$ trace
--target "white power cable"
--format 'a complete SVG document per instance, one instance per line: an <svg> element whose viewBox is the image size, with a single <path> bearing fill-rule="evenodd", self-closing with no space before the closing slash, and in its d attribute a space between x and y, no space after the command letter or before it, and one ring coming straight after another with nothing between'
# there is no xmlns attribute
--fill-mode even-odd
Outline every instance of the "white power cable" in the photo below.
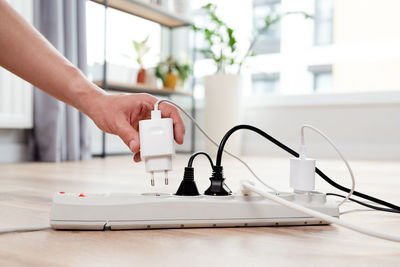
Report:
<svg viewBox="0 0 400 267"><path fill-rule="evenodd" d="M337 147L334 143L328 136L318 129L310 125L303 125L301 128L301 146L304 150L305 144L304 129L309 129L314 131L320 135L333 147L345 164L349 172L351 177L352 185L351 189L347 196L344 199L339 205L340 206L350 199L355 189L355 178L352 170L348 162L344 157Z"/></svg>
<svg viewBox="0 0 400 267"><path fill-rule="evenodd" d="M17 232L24 232L35 231L46 230L52 228L48 225L40 225L36 226L30 226L18 227L0 228L0 234L6 233Z"/></svg>
<svg viewBox="0 0 400 267"><path fill-rule="evenodd" d="M279 204L300 212L304 213L308 215L343 227L366 235L382 239L396 242L400 242L400 237L390 235L382 233L377 232L357 226L339 219L325 214L305 207L289 201L263 190L256 187L247 182L242 182L242 188L249 190L258 194L270 200Z"/></svg>
<svg viewBox="0 0 400 267"><path fill-rule="evenodd" d="M154 106L154 110L158 110L158 107L161 102L166 102L171 104L176 107L184 113L193 123L208 140L218 148L219 147L218 143L209 136L202 128L194 118L181 107L175 103L169 100L168 100L161 99L156 102ZM277 195L279 191L266 183L259 177L257 175L250 167L249 165L238 156L235 155L224 149L224 152L230 156L234 158L243 164L259 182L276 193Z"/></svg>

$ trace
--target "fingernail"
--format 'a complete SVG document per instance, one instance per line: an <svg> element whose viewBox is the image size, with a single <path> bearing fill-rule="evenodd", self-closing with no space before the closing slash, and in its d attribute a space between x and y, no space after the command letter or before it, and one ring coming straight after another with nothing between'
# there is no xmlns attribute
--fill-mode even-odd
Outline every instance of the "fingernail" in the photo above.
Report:
<svg viewBox="0 0 400 267"><path fill-rule="evenodd" d="M135 140L131 140L129 143L129 147L132 152L134 152L133 149L133 148L135 144Z"/></svg>

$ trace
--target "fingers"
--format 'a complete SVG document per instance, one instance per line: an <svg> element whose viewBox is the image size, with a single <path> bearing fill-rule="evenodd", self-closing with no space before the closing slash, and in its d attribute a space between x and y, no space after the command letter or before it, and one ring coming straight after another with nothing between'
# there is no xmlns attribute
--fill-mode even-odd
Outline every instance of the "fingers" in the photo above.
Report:
<svg viewBox="0 0 400 267"><path fill-rule="evenodd" d="M174 135L175 141L179 144L183 144L185 131L185 127L182 118L179 113L177 109L177 108L170 104L163 102L161 103L160 103L159 107L160 111L161 109L162 117L167 117L172 119L173 121L174 131ZM153 110L154 106L158 99L148 94L139 94L143 101L147 102L148 103L145 103L150 105L150 110Z"/></svg>
<svg viewBox="0 0 400 267"><path fill-rule="evenodd" d="M140 143L138 131L136 131L126 118L127 117L123 117L118 119L117 128L115 134L117 134L124 142L130 149L133 153L137 153L139 151L140 147Z"/></svg>
<svg viewBox="0 0 400 267"><path fill-rule="evenodd" d="M135 130L138 130L139 128L139 121L142 120L150 119L151 118L151 114L152 106L149 104L145 102L141 102L139 106L135 107L135 109L133 113L132 112L130 114L129 112L127 113L132 115L128 116L130 117L130 123Z"/></svg>
<svg viewBox="0 0 400 267"><path fill-rule="evenodd" d="M143 104L142 102L142 106L141 111L139 116L141 120L146 119L150 119L151 117L151 111L153 110L153 106L149 104L144 102Z"/></svg>
<svg viewBox="0 0 400 267"><path fill-rule="evenodd" d="M134 162L140 162L141 161L141 157L140 152L137 152L134 156L133 158Z"/></svg>
<svg viewBox="0 0 400 267"><path fill-rule="evenodd" d="M131 152L136 153L139 151L140 151L140 141L138 135L137 138L132 139L129 143L128 147L130 148Z"/></svg>
<svg viewBox="0 0 400 267"><path fill-rule="evenodd" d="M161 111L163 117L168 117L172 119L173 121L174 131L174 135L175 139L178 144L182 144L184 140L185 128L182 118L177 109L173 106L167 103L161 103L159 107Z"/></svg>

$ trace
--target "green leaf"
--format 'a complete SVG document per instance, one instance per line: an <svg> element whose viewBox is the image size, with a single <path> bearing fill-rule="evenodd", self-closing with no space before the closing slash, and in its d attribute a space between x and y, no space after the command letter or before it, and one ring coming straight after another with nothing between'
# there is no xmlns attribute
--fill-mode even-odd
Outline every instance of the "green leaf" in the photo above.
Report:
<svg viewBox="0 0 400 267"><path fill-rule="evenodd" d="M236 46L235 45L237 42L234 36L233 37L233 32L234 32L232 28L227 27L228 39L228 44L231 50L231 52L234 52L236 50Z"/></svg>
<svg viewBox="0 0 400 267"><path fill-rule="evenodd" d="M211 20L215 22L219 25L221 25L219 26L225 25L224 22L217 17L215 13L211 13L209 14L211 19Z"/></svg>
<svg viewBox="0 0 400 267"><path fill-rule="evenodd" d="M144 40L140 42L141 46L145 46L149 38L149 36L147 36Z"/></svg>
<svg viewBox="0 0 400 267"><path fill-rule="evenodd" d="M162 67L162 63L161 62L156 66L155 71L155 76L160 79L161 79L164 84L165 81L165 73L163 73L162 69L161 71Z"/></svg>
<svg viewBox="0 0 400 267"><path fill-rule="evenodd" d="M191 28L193 31L197 31L195 32L202 30L200 28L194 25L191 25Z"/></svg>
<svg viewBox="0 0 400 267"><path fill-rule="evenodd" d="M264 21L265 22L265 26L263 27L269 27L271 24L272 19L270 15L267 15Z"/></svg>
<svg viewBox="0 0 400 267"><path fill-rule="evenodd" d="M213 58L214 60L215 56L215 55L211 49L199 49L198 51L202 53L206 58Z"/></svg>
<svg viewBox="0 0 400 267"><path fill-rule="evenodd" d="M136 41L134 39L133 44L136 52L138 52L140 48L140 44Z"/></svg>
<svg viewBox="0 0 400 267"><path fill-rule="evenodd" d="M204 29L205 38L209 43L210 46L213 46L214 44L213 39L212 41L212 37L216 35L214 31L208 29Z"/></svg>
<svg viewBox="0 0 400 267"><path fill-rule="evenodd" d="M205 5L201 8L203 9L210 10L214 5L211 3L209 3Z"/></svg>

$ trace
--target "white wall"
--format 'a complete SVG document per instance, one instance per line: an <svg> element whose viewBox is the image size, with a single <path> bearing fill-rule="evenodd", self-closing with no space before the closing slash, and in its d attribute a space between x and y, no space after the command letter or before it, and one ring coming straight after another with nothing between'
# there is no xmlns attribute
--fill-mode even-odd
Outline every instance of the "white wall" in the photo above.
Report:
<svg viewBox="0 0 400 267"><path fill-rule="evenodd" d="M302 124L310 124L320 129L335 141L348 159L394 160L400 160L400 93L390 92L386 93L340 94L326 95L272 96L262 102L250 102L247 106L243 123L257 126L297 151L300 138L299 131ZM283 156L287 154L266 141L261 137L253 133L245 132L243 136L243 154L248 155L277 156ZM314 157L333 158L337 157L334 150L313 132L306 132L306 139L309 149L310 155ZM197 150L204 149L205 138L197 131L196 140ZM198 112L198 120L203 126L204 122L203 112L201 108Z"/></svg>
<svg viewBox="0 0 400 267"><path fill-rule="evenodd" d="M364 104L360 105L338 105L309 107L305 106L284 107L254 108L247 111L247 119L248 123L262 128L297 151L299 144L299 127L304 123L310 124L320 129L333 139L345 156L350 159L387 160L400 160L400 125L399 121L400 105L384 104ZM245 133L243 154L276 156L286 154L270 144L262 145L263 140L253 134ZM309 154L314 157L338 158L335 151L320 137L310 131L306 136Z"/></svg>

